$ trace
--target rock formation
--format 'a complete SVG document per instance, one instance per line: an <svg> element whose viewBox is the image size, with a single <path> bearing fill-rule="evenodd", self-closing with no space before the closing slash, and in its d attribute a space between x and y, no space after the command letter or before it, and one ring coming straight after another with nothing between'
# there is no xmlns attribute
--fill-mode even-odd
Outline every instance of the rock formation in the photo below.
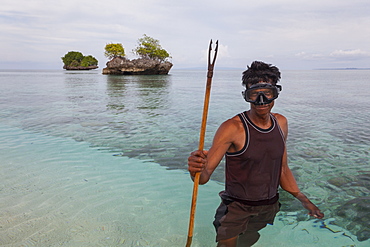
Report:
<svg viewBox="0 0 370 247"><path fill-rule="evenodd" d="M99 67L97 66L86 66L88 67L80 66L68 66L64 65L63 68L63 69L70 70L89 70L96 69Z"/></svg>
<svg viewBox="0 0 370 247"><path fill-rule="evenodd" d="M103 74L126 75L163 75L168 74L173 65L172 63L168 62L161 62L156 60L140 58L138 59L130 60L123 57L116 57L109 61L108 61L106 65L107 67L103 69Z"/></svg>

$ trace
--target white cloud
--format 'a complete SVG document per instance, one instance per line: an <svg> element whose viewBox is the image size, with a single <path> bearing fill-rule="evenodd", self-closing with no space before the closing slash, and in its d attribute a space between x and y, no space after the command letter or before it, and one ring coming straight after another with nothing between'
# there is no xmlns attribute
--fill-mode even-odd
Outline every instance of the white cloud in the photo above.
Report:
<svg viewBox="0 0 370 247"><path fill-rule="evenodd" d="M217 56L216 58L218 62L221 59L230 57L230 56L227 45L224 45L219 42ZM203 64L207 64L208 62L208 57L209 49L205 49L201 51L201 55L200 62L206 62ZM211 56L211 60L213 60L215 53L216 45L216 41L213 40L212 47Z"/></svg>
<svg viewBox="0 0 370 247"><path fill-rule="evenodd" d="M327 54L318 53L300 52L295 54L295 56L303 60L320 61L332 61L336 63L340 62L344 63L347 61L351 61L365 59L370 58L370 52L364 51L360 49L354 49L350 50L336 50Z"/></svg>
<svg viewBox="0 0 370 247"><path fill-rule="evenodd" d="M304 52L300 52L296 54L295 55L295 56L305 60L317 60L324 59L325 57L325 55L317 53L310 53Z"/></svg>
<svg viewBox="0 0 370 247"><path fill-rule="evenodd" d="M355 59L362 58L366 58L370 57L370 52L364 51L360 49L355 49L351 50L337 50L333 51L330 55L331 57L340 58L346 58Z"/></svg>

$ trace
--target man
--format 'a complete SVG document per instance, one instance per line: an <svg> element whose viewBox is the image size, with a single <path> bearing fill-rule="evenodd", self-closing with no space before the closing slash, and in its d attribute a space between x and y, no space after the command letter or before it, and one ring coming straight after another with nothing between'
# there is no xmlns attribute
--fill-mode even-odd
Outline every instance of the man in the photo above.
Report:
<svg viewBox="0 0 370 247"><path fill-rule="evenodd" d="M285 143L288 135L288 126L286 117L276 113L270 113L276 99L282 87L276 84L280 81L280 70L276 67L256 60L243 73L242 82L246 89L243 93L244 99L250 103L250 109L237 115L221 124L214 137L213 143L209 151L193 151L188 159L188 170L193 178L197 172L200 172L200 185L208 182L212 174L224 156L226 161L225 172L225 190L219 193L222 201L216 212L214 223L216 229L218 246L252 246L259 238L258 231L268 224L272 224L276 214L279 210L278 193L279 186L297 198L308 211L310 215L321 219L324 215L299 189L292 173L287 164L287 152Z"/></svg>

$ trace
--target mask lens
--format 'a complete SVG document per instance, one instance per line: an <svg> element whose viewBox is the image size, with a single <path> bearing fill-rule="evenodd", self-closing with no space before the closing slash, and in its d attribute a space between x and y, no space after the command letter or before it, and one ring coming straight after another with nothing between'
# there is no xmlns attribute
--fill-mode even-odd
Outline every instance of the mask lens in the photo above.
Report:
<svg viewBox="0 0 370 247"><path fill-rule="evenodd" d="M271 100L275 98L276 98L277 94L276 95L277 90L269 89L262 89L258 88L258 89L251 90L247 90L247 100L252 101L258 100L257 99L262 93L267 99Z"/></svg>
<svg viewBox="0 0 370 247"><path fill-rule="evenodd" d="M252 86L244 92L244 97L247 102L249 102L257 104L267 104L271 102L278 97L279 92L279 88L270 84L264 83L259 83Z"/></svg>

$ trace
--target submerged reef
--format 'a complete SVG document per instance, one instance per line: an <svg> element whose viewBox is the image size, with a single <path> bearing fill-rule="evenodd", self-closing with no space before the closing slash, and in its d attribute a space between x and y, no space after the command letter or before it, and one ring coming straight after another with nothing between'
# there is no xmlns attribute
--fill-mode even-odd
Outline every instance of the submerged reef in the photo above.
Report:
<svg viewBox="0 0 370 247"><path fill-rule="evenodd" d="M332 178L328 180L329 184L333 185L353 196L353 198L345 201L337 206L334 211L339 217L337 218L338 222L336 224L340 226L344 227L351 232L356 235L358 240L363 241L370 239L370 172L363 172L360 174L355 176L339 177ZM350 221L347 219L351 219Z"/></svg>

